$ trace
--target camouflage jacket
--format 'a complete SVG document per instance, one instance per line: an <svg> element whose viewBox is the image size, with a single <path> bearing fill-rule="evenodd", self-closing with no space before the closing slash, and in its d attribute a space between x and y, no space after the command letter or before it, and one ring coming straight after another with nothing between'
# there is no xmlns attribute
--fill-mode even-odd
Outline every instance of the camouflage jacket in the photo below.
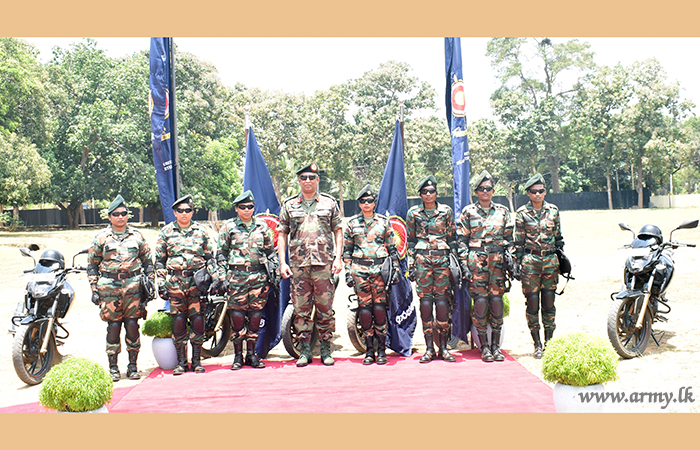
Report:
<svg viewBox="0 0 700 450"><path fill-rule="evenodd" d="M182 230L176 222L172 222L162 228L158 236L155 251L156 270L158 270L159 284L165 276L165 269L181 271L186 270L196 271L206 264L208 271L214 280L218 277L218 269L214 256L214 250L207 231L204 227L193 221L187 230Z"/></svg>
<svg viewBox="0 0 700 450"><path fill-rule="evenodd" d="M88 252L88 279L91 285L96 286L100 273L135 272L143 269L146 274L153 278L153 265L150 248L144 237L140 231L128 225L123 235L114 234L111 224L99 232L93 240Z"/></svg>
<svg viewBox="0 0 700 450"><path fill-rule="evenodd" d="M486 246L508 246L512 244L513 226L509 209L502 205L492 202L489 208L485 209L478 203L470 204L464 207L457 223L457 232L459 244L459 260L466 260L470 248L482 248Z"/></svg>
<svg viewBox="0 0 700 450"><path fill-rule="evenodd" d="M555 248L565 246L561 232L560 217L558 207L545 201L541 210L536 211L530 201L516 210L514 239L516 247L516 257L519 262L522 261L522 257L525 249L553 252Z"/></svg>
<svg viewBox="0 0 700 450"><path fill-rule="evenodd" d="M286 234L289 239L288 247L290 266L295 267L302 267L331 264L334 258L333 246L334 242L334 232L342 228L342 221L337 202L332 196L325 194L316 194L310 207L306 206L301 193L285 200L280 211L278 232Z"/></svg>
<svg viewBox="0 0 700 450"><path fill-rule="evenodd" d="M394 268L398 271L398 261L399 257L396 245L395 235L391 224L386 216L374 213L369 224L361 212L349 219L344 231L343 248L342 256L347 270L351 263L352 259L383 259L391 255ZM368 271L372 273L379 273L381 262L377 262L374 266L368 267Z"/></svg>
<svg viewBox="0 0 700 450"><path fill-rule="evenodd" d="M408 262L409 266L414 265L416 250L449 250L452 252L456 252L456 236L454 222L454 214L452 208L444 204L436 203L436 208L430 215L425 209L423 204L417 205L412 207L408 210L406 219L407 225L408 257Z"/></svg>
<svg viewBox="0 0 700 450"><path fill-rule="evenodd" d="M228 265L257 265L264 264L269 255L274 255L274 249L273 242L274 236L272 231L264 220L254 218L249 228L237 217L225 222L220 231L218 239L218 252L217 259L222 277L228 271Z"/></svg>

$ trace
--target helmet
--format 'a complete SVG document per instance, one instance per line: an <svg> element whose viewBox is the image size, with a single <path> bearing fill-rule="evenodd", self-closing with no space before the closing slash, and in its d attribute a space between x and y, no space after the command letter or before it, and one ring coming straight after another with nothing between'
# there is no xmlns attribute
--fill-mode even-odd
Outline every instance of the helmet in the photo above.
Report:
<svg viewBox="0 0 700 450"><path fill-rule="evenodd" d="M640 238L648 238L652 237L656 239L657 244L661 244L663 240L662 232L658 226L651 224L645 224L640 230L637 236Z"/></svg>
<svg viewBox="0 0 700 450"><path fill-rule="evenodd" d="M55 263L57 263L60 269L64 269L65 267L64 257L60 252L55 250L50 249L43 252L39 260L39 263L45 266L49 266Z"/></svg>

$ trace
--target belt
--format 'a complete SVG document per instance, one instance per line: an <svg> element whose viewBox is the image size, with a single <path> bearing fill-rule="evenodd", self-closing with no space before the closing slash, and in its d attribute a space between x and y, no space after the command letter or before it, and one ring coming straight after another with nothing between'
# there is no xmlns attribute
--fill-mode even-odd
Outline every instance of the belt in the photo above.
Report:
<svg viewBox="0 0 700 450"><path fill-rule="evenodd" d="M362 259L358 258L352 258L353 263L354 263L365 266L372 266L374 265L383 263L384 259L385 258L366 258Z"/></svg>
<svg viewBox="0 0 700 450"><path fill-rule="evenodd" d="M101 272L100 276L103 277L118 280L124 280L132 278L136 276L140 275L141 271L135 271L131 272L117 272L115 273Z"/></svg>
<svg viewBox="0 0 700 450"><path fill-rule="evenodd" d="M197 270L180 270L168 269L168 274L172 275L174 274L180 276L188 277L192 277L196 271Z"/></svg>
<svg viewBox="0 0 700 450"><path fill-rule="evenodd" d="M527 254L532 254L538 256L546 256L551 255L556 253L556 249L542 250L529 249L525 249L524 252Z"/></svg>
<svg viewBox="0 0 700 450"><path fill-rule="evenodd" d="M446 255L451 251L445 249L441 250L419 249L415 249L416 253L419 254L431 256L442 256Z"/></svg>
<svg viewBox="0 0 700 450"><path fill-rule="evenodd" d="M482 251L488 253L497 253L501 252L504 248L503 246L497 245L485 245L487 246L477 247L469 247L470 252L471 251Z"/></svg>
<svg viewBox="0 0 700 450"><path fill-rule="evenodd" d="M229 265L229 270L235 270L249 272L254 272L261 271L265 269L265 266L261 264L257 265L252 265L248 266L244 265Z"/></svg>

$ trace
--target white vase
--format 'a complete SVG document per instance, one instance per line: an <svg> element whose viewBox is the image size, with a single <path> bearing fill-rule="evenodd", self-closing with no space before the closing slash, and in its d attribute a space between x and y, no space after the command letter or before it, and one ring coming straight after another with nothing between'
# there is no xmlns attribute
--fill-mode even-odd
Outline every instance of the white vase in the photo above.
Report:
<svg viewBox="0 0 700 450"><path fill-rule="evenodd" d="M58 413L109 413L109 411L106 406L107 405L104 405L99 408L94 410L78 412L68 411L55 411Z"/></svg>
<svg viewBox="0 0 700 450"><path fill-rule="evenodd" d="M479 339L475 325L472 322L471 328L471 332L472 340L476 348L479 349L481 348L481 344ZM492 340L491 335L492 330L490 324L487 324L487 341L490 348L491 344ZM499 347L502 347L504 339L505 329L504 323L501 328L501 332L499 342Z"/></svg>
<svg viewBox="0 0 700 450"><path fill-rule="evenodd" d="M169 370L174 369L177 365L177 354L173 339L169 337L167 338L161 338L155 337L152 342L152 350L159 367L164 370Z"/></svg>
<svg viewBox="0 0 700 450"><path fill-rule="evenodd" d="M554 387L553 392L554 401L557 412L575 412L603 412L604 402L600 401L596 402L594 397L588 402L583 401L579 394L588 393L605 392L603 384L597 384L586 386L573 386L557 382Z"/></svg>

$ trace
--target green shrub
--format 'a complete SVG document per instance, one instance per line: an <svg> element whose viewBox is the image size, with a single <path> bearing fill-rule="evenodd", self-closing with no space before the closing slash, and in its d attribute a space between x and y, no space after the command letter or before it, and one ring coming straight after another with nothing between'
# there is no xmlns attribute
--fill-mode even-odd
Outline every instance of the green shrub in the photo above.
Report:
<svg viewBox="0 0 700 450"><path fill-rule="evenodd" d="M503 293L503 301L504 305L503 316L504 318L509 316L510 312L510 302L507 293ZM472 299L471 303L471 307L470 311L472 316L473 316L473 310L474 304ZM487 310L487 314L486 318L488 319L490 315L490 310Z"/></svg>
<svg viewBox="0 0 700 450"><path fill-rule="evenodd" d="M545 380L552 382L558 382L574 386L585 386L613 381L618 378L617 371L619 361L616 353L608 340L601 337L593 336L581 332L564 335L553 339L548 342L542 360L542 372Z"/></svg>
<svg viewBox="0 0 700 450"><path fill-rule="evenodd" d="M172 316L167 313L159 311L154 314L143 323L142 328L142 333L147 336L163 338L167 338L172 336Z"/></svg>
<svg viewBox="0 0 700 450"><path fill-rule="evenodd" d="M96 410L111 401L113 392L113 382L108 372L97 363L85 358L73 357L53 367L44 378L39 395L39 403L47 408L60 411L81 412Z"/></svg>

